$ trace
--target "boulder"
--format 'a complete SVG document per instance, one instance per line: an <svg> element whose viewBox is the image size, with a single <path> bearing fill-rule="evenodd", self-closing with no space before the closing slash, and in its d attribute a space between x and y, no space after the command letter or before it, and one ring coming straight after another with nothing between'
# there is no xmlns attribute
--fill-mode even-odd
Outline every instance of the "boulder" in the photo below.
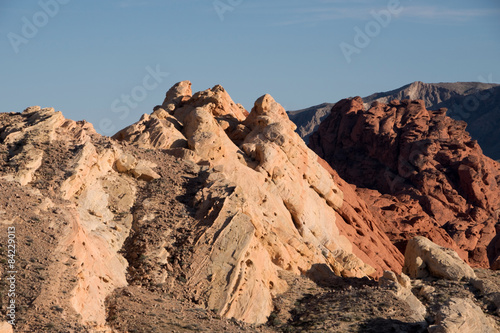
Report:
<svg viewBox="0 0 500 333"><path fill-rule="evenodd" d="M417 236L409 241L405 253L405 260L403 270L408 275L413 278L423 278L429 276L451 280L471 279L476 277L473 269L462 260L455 251L439 246L423 236Z"/></svg>

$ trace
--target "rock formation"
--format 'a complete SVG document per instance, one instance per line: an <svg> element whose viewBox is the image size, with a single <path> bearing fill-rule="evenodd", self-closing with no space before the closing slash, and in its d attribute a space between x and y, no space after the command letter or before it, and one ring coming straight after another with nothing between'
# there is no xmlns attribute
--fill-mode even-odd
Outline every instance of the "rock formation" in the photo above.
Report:
<svg viewBox="0 0 500 333"><path fill-rule="evenodd" d="M456 120L463 120L467 122L467 129L474 140L477 140L486 155L496 160L500 160L500 144L497 139L500 134L497 124L500 122L500 85L491 83L469 82L443 83L425 83L418 81L395 90L386 92L373 94L364 98L365 107L369 107L372 102L377 101L383 103L387 103L393 100L415 99L424 100L425 105L428 109L437 110L441 108L448 108L447 115Z"/></svg>
<svg viewBox="0 0 500 333"><path fill-rule="evenodd" d="M413 278L423 278L431 275L438 278L442 278L452 280L459 280L464 279L469 280L476 277L474 271L459 257L455 251L438 246L425 237L417 236L409 241L405 253L405 263L403 267L404 272Z"/></svg>
<svg viewBox="0 0 500 333"><path fill-rule="evenodd" d="M373 94L363 98L365 108L369 108L372 102L377 101L381 103L387 103L393 100L424 100L427 109L437 110L441 108L448 108L447 115L456 120L463 120L467 122L467 129L473 139L478 141L483 150L484 154L496 160L500 160L500 143L498 139L500 132L498 124L500 120L500 85L487 83L473 82L439 83L425 83L417 81L394 90ZM298 126L297 131L306 143L322 121L329 115L334 103L324 103L319 105L296 111L289 112L290 119Z"/></svg>
<svg viewBox="0 0 500 333"><path fill-rule="evenodd" d="M155 107L151 115L146 114L136 123L116 134L113 139L101 137L89 123L69 121L53 109L29 108L21 113L1 114L0 138L2 147L0 177L5 187L9 183L24 194L8 199L21 206L23 196L31 196L40 217L31 217L31 211L24 212L26 220L41 221L27 229L36 233L51 230L54 247L46 256L45 268L61 273L60 278L41 283L30 301L49 312L54 305L68 318L81 318L70 322L97 330L108 330L106 301L117 291L133 283L152 288L167 285L220 315L250 323L265 323L273 308L273 297L287 290L287 282L280 278L281 271L324 278L378 276L386 269L400 271L404 259L376 223L377 219L362 200L304 144L282 107L269 94L258 98L251 114L235 103L220 85L192 95L189 82L185 81L171 87L162 106ZM179 210L181 218L177 220L169 217L160 185L177 184L164 177L174 170L183 175L189 170L188 181L198 184L193 188L174 189L183 193ZM5 212L4 219L17 224L16 210ZM337 177L352 202L345 204L344 194L332 177ZM34 307L24 314L25 318L35 318L39 315ZM37 326L23 326L36 330L50 324L40 320ZM61 316L55 316L58 325L66 325ZM171 161L176 159L183 167L174 167ZM59 219L52 216L55 210Z"/></svg>
<svg viewBox="0 0 500 333"><path fill-rule="evenodd" d="M313 265L321 265L333 275L360 276L377 274L375 270L361 260L369 257L364 248L354 247L347 237L339 232L338 223L344 202L343 192L337 187L330 174L320 163L295 132L295 126L288 118L283 108L268 95L258 98L250 115L240 106L234 103L222 87L218 86L191 96L189 90L183 88L191 85L187 82L176 84L167 94L166 101L149 116L143 116L141 121L117 133L116 139L136 144L140 147L170 149L172 153L213 169L197 199L198 215L211 216L211 225L201 234L193 251L199 260L193 262L188 283L201 294L207 294L209 307L217 309L222 315L252 322L264 322L272 309L272 296L286 289L286 284L277 277L279 269L299 274L308 274ZM396 258L384 262L382 256L372 256L368 263L379 269L386 268L400 269L402 261L395 248L390 246L382 249L383 253L394 253ZM158 138L178 137L183 134L185 145L179 146ZM387 238L375 225L370 229L378 231L376 238L381 246ZM184 96L177 104L170 102L171 96ZM205 287L207 277L211 279L210 287ZM175 122L178 126L166 126ZM154 137L148 133L157 133Z"/></svg>
<svg viewBox="0 0 500 333"><path fill-rule="evenodd" d="M104 328L106 320L105 299L114 289L127 285L126 275L127 261L118 253L128 235L132 222L131 208L135 198L135 184L129 178L123 177L114 168L115 161L121 156L121 150L116 144L103 140L94 130L91 124L64 119L61 112L56 112L51 108L30 107L20 114L2 114L0 132L2 152L0 180L22 193L6 200L22 210L11 209L3 212L2 219L10 219L17 229L30 228L29 221L48 221L50 229L57 233L58 237L44 258L47 269L51 272L50 283L42 283L37 295L27 299L19 298L20 303L28 304L32 302L41 315L51 311L50 305L69 310L67 317L80 316L82 324L91 325L97 329ZM30 209L23 211L21 197L29 196L34 203ZM38 230L34 225L35 234L29 237L37 237L36 232L47 232L47 229ZM40 259L25 263L28 267ZM76 277L71 283L68 275Z"/></svg>
<svg viewBox="0 0 500 333"><path fill-rule="evenodd" d="M391 271L385 271L383 275L379 280L379 284L383 287L389 288L394 295L399 299L408 304L413 313L407 315L417 322L425 322L426 308L418 299L413 293L412 290L411 280L408 276L403 273L397 274Z"/></svg>
<svg viewBox="0 0 500 333"><path fill-rule="evenodd" d="M497 328L490 318L487 318L479 306L475 305L470 299L451 298L440 309L436 316L436 324L429 327L428 330L431 333L443 333L466 332L491 333L497 332Z"/></svg>
<svg viewBox="0 0 500 333"><path fill-rule="evenodd" d="M381 225L396 245L403 251L407 240L416 235L426 236L438 244L456 250L461 257L477 267L497 267L498 254L496 231L500 210L500 164L483 155L479 145L465 132L465 122L454 120L446 116L446 110L428 111L422 101L392 101L386 105L375 101L369 109L365 109L362 98L343 100L336 104L331 114L311 137L310 147L330 164L343 179L358 186L356 192L382 215L387 224Z"/></svg>

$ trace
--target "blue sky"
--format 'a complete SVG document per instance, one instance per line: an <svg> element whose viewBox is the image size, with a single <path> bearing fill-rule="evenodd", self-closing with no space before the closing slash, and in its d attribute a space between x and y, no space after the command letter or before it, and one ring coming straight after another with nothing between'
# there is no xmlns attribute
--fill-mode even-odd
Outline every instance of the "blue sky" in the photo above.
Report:
<svg viewBox="0 0 500 333"><path fill-rule="evenodd" d="M365 96L375 92L393 89L417 80L428 82L482 81L500 82L500 2L496 0L445 0L441 1L397 0L372 1L366 0L214 0L36 0L0 0L0 112L20 111L31 105L50 106L62 111L67 118L91 121L99 132L109 135L138 120L143 113L150 113L155 105L162 103L166 90L180 80L191 80L195 92L222 84L235 101L250 109L256 99L268 92L289 111L357 95Z"/></svg>

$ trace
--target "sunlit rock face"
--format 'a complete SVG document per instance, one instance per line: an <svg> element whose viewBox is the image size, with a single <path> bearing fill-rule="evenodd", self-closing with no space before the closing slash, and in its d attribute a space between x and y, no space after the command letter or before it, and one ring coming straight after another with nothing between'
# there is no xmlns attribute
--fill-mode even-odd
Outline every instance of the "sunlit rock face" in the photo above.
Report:
<svg viewBox="0 0 500 333"><path fill-rule="evenodd" d="M344 180L357 186L356 192L368 203L380 212L385 223L384 230L403 252L407 240L416 235L426 236L437 244L454 249L465 260L475 267L499 267L496 225L499 221L500 203L500 164L485 156L476 141L465 131L466 122L454 120L446 116L446 109L427 110L422 100L394 100L386 104L375 102L367 109L360 97L340 101L334 106L330 115L319 127L318 131L311 136L309 146L335 169Z"/></svg>

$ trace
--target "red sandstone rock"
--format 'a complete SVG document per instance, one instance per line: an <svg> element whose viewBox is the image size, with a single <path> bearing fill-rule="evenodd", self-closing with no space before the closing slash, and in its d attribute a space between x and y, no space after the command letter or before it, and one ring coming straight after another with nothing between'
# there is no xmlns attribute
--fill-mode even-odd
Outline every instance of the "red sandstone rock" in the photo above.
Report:
<svg viewBox="0 0 500 333"><path fill-rule="evenodd" d="M499 222L500 202L500 164L485 156L476 141L472 140L465 130L466 122L454 120L446 116L446 109L428 111L421 100L393 101L386 105L375 101L368 110L364 110L362 98L357 98L339 101L333 108L331 114L311 137L309 146L335 169L343 179L358 186L357 193L372 206L372 211L379 211L386 223L380 224L400 250L404 250L407 240L416 235L423 235L440 245L453 248L462 258L467 259L473 266L488 267L497 260L499 254L495 225Z"/></svg>

